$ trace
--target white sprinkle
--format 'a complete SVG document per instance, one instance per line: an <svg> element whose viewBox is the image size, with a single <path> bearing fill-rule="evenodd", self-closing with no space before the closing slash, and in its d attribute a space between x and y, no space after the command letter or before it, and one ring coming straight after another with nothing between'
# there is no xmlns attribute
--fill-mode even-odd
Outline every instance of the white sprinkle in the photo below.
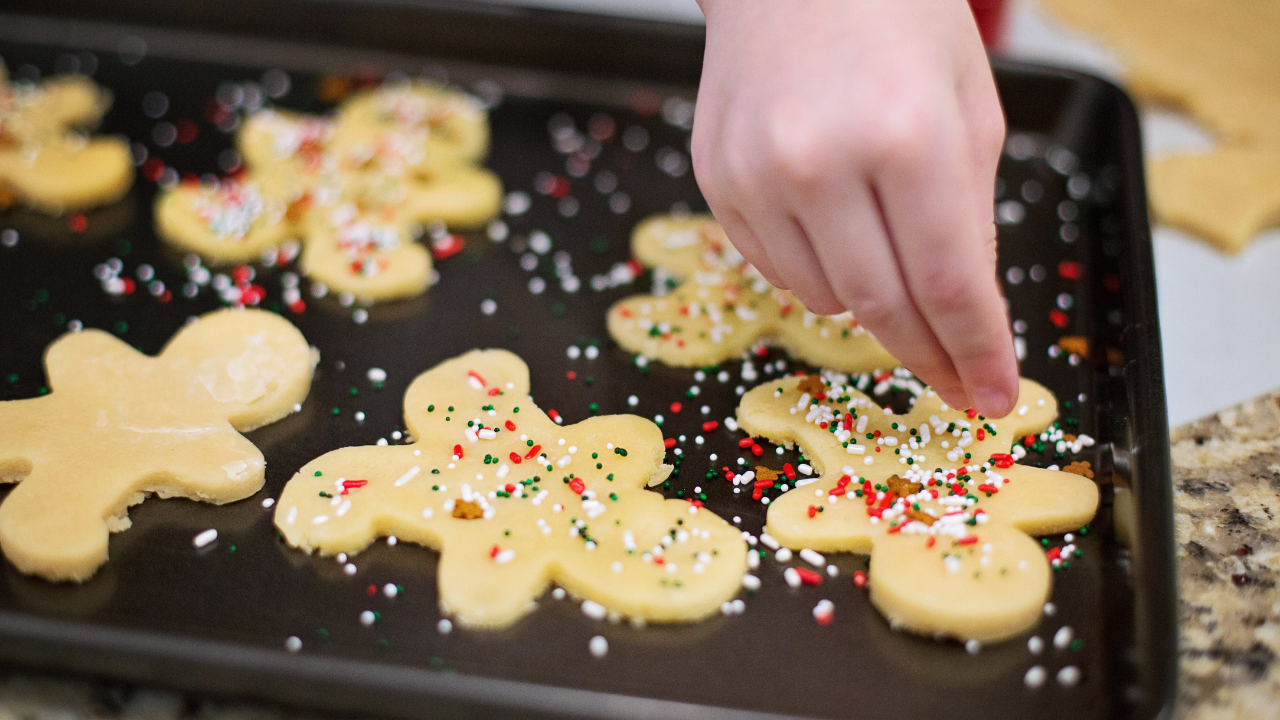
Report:
<svg viewBox="0 0 1280 720"><path fill-rule="evenodd" d="M1031 689L1039 689L1044 683L1047 676L1047 672L1043 666L1037 665L1030 668L1024 676L1024 685Z"/></svg>
<svg viewBox="0 0 1280 720"><path fill-rule="evenodd" d="M629 407L636 407L640 401L636 395L631 395L627 400Z"/></svg>
<svg viewBox="0 0 1280 720"><path fill-rule="evenodd" d="M802 581L798 573L795 568L789 567L784 571L784 579L788 585L793 588L799 587Z"/></svg>
<svg viewBox="0 0 1280 720"><path fill-rule="evenodd" d="M1057 680L1058 684L1064 687L1073 687L1078 684L1081 678L1081 672L1077 666L1065 666L1057 673Z"/></svg>
<svg viewBox="0 0 1280 720"><path fill-rule="evenodd" d="M1055 648L1061 650L1066 649L1070 644L1074 638L1074 632L1071 626L1064 625L1054 634L1053 643Z"/></svg>
<svg viewBox="0 0 1280 720"><path fill-rule="evenodd" d="M378 383L386 381L387 373L382 368L373 367L368 370L367 375L368 379L372 382Z"/></svg>
<svg viewBox="0 0 1280 720"><path fill-rule="evenodd" d="M371 610L366 610L361 612L359 619L362 625L367 626L371 626L376 620L375 614Z"/></svg>
<svg viewBox="0 0 1280 720"><path fill-rule="evenodd" d="M320 525L328 522L329 518L327 515L321 515L313 517L312 522L316 525Z"/></svg>
<svg viewBox="0 0 1280 720"><path fill-rule="evenodd" d="M500 564L505 564L514 559L515 555L514 549L508 548L500 552L495 556L495 560Z"/></svg>
<svg viewBox="0 0 1280 720"><path fill-rule="evenodd" d="M564 589L558 587L553 589L552 594L553 598L557 600L561 600L565 598L566 593Z"/></svg>
<svg viewBox="0 0 1280 720"><path fill-rule="evenodd" d="M193 540L193 545L197 548L203 548L216 540L218 536L217 530L211 528L197 534Z"/></svg>
<svg viewBox="0 0 1280 720"><path fill-rule="evenodd" d="M789 549L784 547L777 550L775 554L775 560L780 563L784 563L789 562L792 558L792 551Z"/></svg>
<svg viewBox="0 0 1280 720"><path fill-rule="evenodd" d="M437 624L437 631L443 635L448 635L452 630L452 622L447 618L442 618Z"/></svg>
<svg viewBox="0 0 1280 720"><path fill-rule="evenodd" d="M777 540L767 533L761 533L760 538L760 542L761 542L771 549L776 550L780 548L780 544Z"/></svg>
<svg viewBox="0 0 1280 720"><path fill-rule="evenodd" d="M828 599L821 599L815 606L812 612L815 619L820 624L829 624L833 618L834 610L834 603Z"/></svg>
<svg viewBox="0 0 1280 720"><path fill-rule="evenodd" d="M262 501L262 507L266 508L270 508L275 504L275 499L271 498L267 498Z"/></svg>
<svg viewBox="0 0 1280 720"><path fill-rule="evenodd" d="M799 551L800 558L811 565L821 568L825 563L825 558L820 554L808 548L805 548Z"/></svg>
<svg viewBox="0 0 1280 720"><path fill-rule="evenodd" d="M299 652L302 648L302 641L296 636L291 636L285 640L285 647L288 652L295 653Z"/></svg>
<svg viewBox="0 0 1280 720"><path fill-rule="evenodd" d="M398 541L397 537L394 535L389 535L386 540L388 546L393 547L397 545Z"/></svg>
<svg viewBox="0 0 1280 720"><path fill-rule="evenodd" d="M834 578L838 577L839 571L838 567L833 564L827 566L826 570L829 577Z"/></svg>
<svg viewBox="0 0 1280 720"><path fill-rule="evenodd" d="M352 563L346 563L344 566L344 573L349 576L354 576L357 571L357 567Z"/></svg>
<svg viewBox="0 0 1280 720"><path fill-rule="evenodd" d="M420 471L420 466L414 466L407 471L393 483L393 487L400 487L412 480Z"/></svg>
<svg viewBox="0 0 1280 720"><path fill-rule="evenodd" d="M486 299L481 302L480 309L484 315L493 315L497 309L497 302L491 299Z"/></svg>
<svg viewBox="0 0 1280 720"><path fill-rule="evenodd" d="M606 609L600 604L590 600L584 600L581 606L582 613L590 618L598 621L602 620L606 617L607 613Z"/></svg>
<svg viewBox="0 0 1280 720"><path fill-rule="evenodd" d="M1051 602L1047 602L1044 606L1043 611L1045 616L1052 616L1056 614L1057 609L1055 604Z"/></svg>
<svg viewBox="0 0 1280 720"><path fill-rule="evenodd" d="M606 656L608 651L608 641L602 636L597 635L591 638L589 642L589 650L592 656L598 659Z"/></svg>
<svg viewBox="0 0 1280 720"><path fill-rule="evenodd" d="M1044 642L1039 636L1033 636L1028 639L1027 646L1029 652L1034 655L1038 655L1044 650Z"/></svg>
<svg viewBox="0 0 1280 720"><path fill-rule="evenodd" d="M972 655L978 654L981 650L981 643L975 639L970 639L964 645L966 652Z"/></svg>
<svg viewBox="0 0 1280 720"><path fill-rule="evenodd" d="M761 585L761 581L757 576L749 574L745 574L742 579L742 586L749 591L755 591L759 589Z"/></svg>

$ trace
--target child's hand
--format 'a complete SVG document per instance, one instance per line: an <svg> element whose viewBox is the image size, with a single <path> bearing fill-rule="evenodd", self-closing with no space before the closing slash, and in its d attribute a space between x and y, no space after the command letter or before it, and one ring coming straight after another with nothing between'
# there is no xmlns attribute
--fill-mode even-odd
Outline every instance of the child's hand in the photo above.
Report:
<svg viewBox="0 0 1280 720"><path fill-rule="evenodd" d="M993 189L1005 125L987 58L965 0L699 0L707 19L706 53L692 140L693 164L705 197L733 243L774 285L792 290L810 311L831 315L850 309L884 346L953 405L1000 418L1012 409L1018 395L1017 372L1005 305L996 280Z"/></svg>

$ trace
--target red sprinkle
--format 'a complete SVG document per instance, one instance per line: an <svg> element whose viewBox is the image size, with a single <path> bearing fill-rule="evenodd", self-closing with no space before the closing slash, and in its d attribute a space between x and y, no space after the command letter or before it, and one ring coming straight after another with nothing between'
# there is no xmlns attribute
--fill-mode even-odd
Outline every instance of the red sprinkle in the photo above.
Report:
<svg viewBox="0 0 1280 720"><path fill-rule="evenodd" d="M340 495L347 495L350 489L357 489L367 485L368 481L360 479L361 480L343 480L342 485L343 489Z"/></svg>
<svg viewBox="0 0 1280 720"><path fill-rule="evenodd" d="M1066 313L1059 309L1055 309L1050 312L1049 318L1056 327L1063 328L1069 324L1069 318Z"/></svg>
<svg viewBox="0 0 1280 720"><path fill-rule="evenodd" d="M454 451L453 453L455 457L460 458L464 457L463 447L459 444L455 444Z"/></svg>
<svg viewBox="0 0 1280 720"><path fill-rule="evenodd" d="M969 545L976 544L979 540L978 536L974 535L970 535L960 539L956 542L960 545Z"/></svg>
<svg viewBox="0 0 1280 720"><path fill-rule="evenodd" d="M574 492L576 494L581 495L585 489L585 483L579 478L575 478L570 481L569 486Z"/></svg>
<svg viewBox="0 0 1280 720"><path fill-rule="evenodd" d="M790 463L784 463L783 470L785 477L789 480L795 480L796 476L796 472Z"/></svg>
<svg viewBox="0 0 1280 720"><path fill-rule="evenodd" d="M815 505L810 505L807 510L807 514L810 519L816 517L818 509Z"/></svg>
<svg viewBox="0 0 1280 720"><path fill-rule="evenodd" d="M1072 280L1078 280L1082 275L1082 266L1079 262L1071 261L1061 261L1058 266L1058 271L1060 276L1065 279Z"/></svg>
<svg viewBox="0 0 1280 720"><path fill-rule="evenodd" d="M966 411L966 416L971 419L976 417L978 413L977 413L976 409L971 408Z"/></svg>
<svg viewBox="0 0 1280 720"><path fill-rule="evenodd" d="M867 581L867 576L866 572L860 570L853 573L853 582L855 586L860 589L865 588Z"/></svg>
<svg viewBox="0 0 1280 720"><path fill-rule="evenodd" d="M491 547L490 556L491 558L495 558L500 552L500 547L496 544Z"/></svg>
<svg viewBox="0 0 1280 720"><path fill-rule="evenodd" d="M74 213L67 216L67 224L69 229L76 233L83 233L87 228L87 218L82 214L78 213Z"/></svg>
<svg viewBox="0 0 1280 720"><path fill-rule="evenodd" d="M936 537L930 536L926 541L926 548L933 548L936 543Z"/></svg>
<svg viewBox="0 0 1280 720"><path fill-rule="evenodd" d="M811 586L816 586L821 584L822 580L822 575L810 569L802 567L797 567L796 570L803 584Z"/></svg>
<svg viewBox="0 0 1280 720"><path fill-rule="evenodd" d="M376 585L370 584L366 589L366 593L370 596L374 596L377 591Z"/></svg>
<svg viewBox="0 0 1280 720"><path fill-rule="evenodd" d="M539 453L541 449L541 445L535 445L529 449L524 456L525 459L532 459Z"/></svg>
<svg viewBox="0 0 1280 720"><path fill-rule="evenodd" d="M762 456L763 450L761 446L757 444L753 444L751 448L751 452L757 457Z"/></svg>
<svg viewBox="0 0 1280 720"><path fill-rule="evenodd" d="M1014 464L1014 460L1011 455L1002 453L996 453L991 456L992 460L997 468L1006 469L1012 467Z"/></svg>
<svg viewBox="0 0 1280 720"><path fill-rule="evenodd" d="M567 379L572 380L576 379L577 375L578 374L574 371L568 371L566 374Z"/></svg>
<svg viewBox="0 0 1280 720"><path fill-rule="evenodd" d="M508 431L516 431L516 426L513 421L507 420L504 425Z"/></svg>
<svg viewBox="0 0 1280 720"><path fill-rule="evenodd" d="M504 490L509 493L515 492L516 486L509 483L504 486Z"/></svg>
<svg viewBox="0 0 1280 720"><path fill-rule="evenodd" d="M548 417L558 424L562 422L560 414L554 409L549 409L547 412Z"/></svg>
<svg viewBox="0 0 1280 720"><path fill-rule="evenodd" d="M739 440L738 445L741 448L747 448L751 447L754 443L753 439L749 437L746 437Z"/></svg>
<svg viewBox="0 0 1280 720"><path fill-rule="evenodd" d="M670 411L673 413L677 413L681 412L682 408L682 404L679 402L673 402L670 407Z"/></svg>
<svg viewBox="0 0 1280 720"><path fill-rule="evenodd" d="M705 432L710 432L715 430L718 426L718 422L713 420L707 421L702 424L702 430Z"/></svg>
<svg viewBox="0 0 1280 720"><path fill-rule="evenodd" d="M980 441L984 440L986 433L984 428L978 428L976 432L977 439Z"/></svg>
<svg viewBox="0 0 1280 720"><path fill-rule="evenodd" d="M664 441L664 445L666 449L670 449L675 447L676 443L677 442L675 438L666 438Z"/></svg>
<svg viewBox="0 0 1280 720"><path fill-rule="evenodd" d="M517 453L513 451L509 456L511 460L514 464L521 464L522 460L521 456Z"/></svg>
<svg viewBox="0 0 1280 720"><path fill-rule="evenodd" d="M442 260L457 254L463 250L466 244L460 235L450 234L432 241L432 255L437 260Z"/></svg>

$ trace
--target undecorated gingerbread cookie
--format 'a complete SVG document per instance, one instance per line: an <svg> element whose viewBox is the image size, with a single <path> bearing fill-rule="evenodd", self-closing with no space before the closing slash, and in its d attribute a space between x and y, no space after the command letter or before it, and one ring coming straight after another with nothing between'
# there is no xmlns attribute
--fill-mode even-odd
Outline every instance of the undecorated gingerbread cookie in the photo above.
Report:
<svg viewBox="0 0 1280 720"><path fill-rule="evenodd" d="M720 226L707 214L687 217L654 216L639 224L632 235L632 252L641 263L667 272L680 283L663 296L637 295L618 302L607 312L609 334L626 350L676 366L708 366L738 357L760 339L778 343L793 356L813 364L847 373L893 368L900 364L849 314L826 317L808 312L791 293L771 286L729 243Z"/></svg>
<svg viewBox="0 0 1280 720"><path fill-rule="evenodd" d="M53 580L85 581L107 560L109 533L128 529L127 509L153 493L161 498L181 497L219 504L240 500L260 490L265 478L263 453L240 434L287 416L307 395L316 357L301 334L286 320L261 310L226 310L205 315L176 334L157 357L145 356L106 332L91 330L65 335L47 348L45 363L51 393L38 398L0 402L0 482L19 483L0 506L0 548L18 570Z"/></svg>
<svg viewBox="0 0 1280 720"><path fill-rule="evenodd" d="M133 168L128 143L121 139L112 137L89 137L78 130L97 124L110 104L110 95L84 76L65 76L52 78L42 83L9 83L4 65L0 61L0 209L18 202L51 214L85 209L115 201L125 194L132 184Z"/></svg>
<svg viewBox="0 0 1280 720"><path fill-rule="evenodd" d="M1100 496L1093 481L1081 475L1014 464L1025 452L1019 442L1048 428L1058 413L1053 394L1035 382L1023 378L1015 412L999 421L947 408L931 390L920 396L909 414L891 415L837 375L814 376L767 382L746 393L736 414L743 430L789 446L799 444L820 478L787 492L769 505L766 531L788 548L819 551L870 553L870 600L895 626L918 633L990 642L1012 637L1037 622L1051 588L1051 570L1044 552L1030 536L1077 529L1092 519Z"/></svg>
<svg viewBox="0 0 1280 720"><path fill-rule="evenodd" d="M1280 222L1280 74L1280 4L1271 0L1041 0L1046 7L1066 22L1106 39L1126 63L1128 86L1141 98L1156 105L1171 105L1187 112L1213 132L1219 146L1204 154L1159 156L1149 163L1151 203L1159 220L1191 231L1229 252L1239 252L1254 235Z"/></svg>
<svg viewBox="0 0 1280 720"><path fill-rule="evenodd" d="M746 546L738 530L710 512L684 500L668 500L646 489L669 475L662 435L652 422L630 415L594 417L566 428L553 423L530 398L528 370L521 358L502 350L474 351L445 362L416 378L405 395L405 422L415 443L401 446L350 447L330 452L307 464L289 482L277 504L275 522L289 544L309 552L354 554L388 534L440 551L438 582L441 608L467 627L505 627L531 610L550 582L622 616L662 622L695 620L711 614L737 593L745 570Z"/></svg>
<svg viewBox="0 0 1280 720"><path fill-rule="evenodd" d="M241 176L212 185L188 184L162 194L157 202L156 220L159 233L169 241L220 263L255 260L267 249L295 237L303 239L302 270L316 280L370 302L421 294L429 284L431 261L428 250L416 241L426 224L441 222L449 226L472 227L496 214L502 193L497 177L477 165L487 148L488 128L484 109L470 96L424 83L403 83L357 94L341 106L333 119L269 110L248 117L236 139L247 169Z"/></svg>

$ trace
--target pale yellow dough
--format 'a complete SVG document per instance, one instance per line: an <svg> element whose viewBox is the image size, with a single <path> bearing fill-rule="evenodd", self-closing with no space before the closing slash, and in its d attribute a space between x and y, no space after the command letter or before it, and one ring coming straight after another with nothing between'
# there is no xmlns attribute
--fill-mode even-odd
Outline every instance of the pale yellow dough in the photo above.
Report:
<svg viewBox="0 0 1280 720"><path fill-rule="evenodd" d="M661 434L653 422L629 415L595 417L565 428L551 421L530 399L528 369L520 357L503 350L474 351L443 363L417 377L405 395L405 420L413 445L349 447L330 452L307 464L289 481L276 506L275 522L290 545L323 554L358 553L381 535L438 549L440 608L465 626L493 628L508 625L535 607L535 601L552 582L621 616L660 622L689 621L709 615L737 593L745 570L746 547L739 531L715 515L682 500L666 500L645 487L663 481L669 473ZM454 516L463 506L482 516L470 520Z"/></svg>
<svg viewBox="0 0 1280 720"><path fill-rule="evenodd" d="M145 356L106 332L91 330L65 335L47 348L45 363L51 394L33 399L0 402L0 482L19 482L0 507L0 548L18 570L53 580L84 581L107 560L109 533L128 529L127 508L152 493L162 497L182 497L218 504L243 499L260 489L264 481L264 456L239 433L270 423L289 414L308 392L316 357L302 336L287 320L260 310L225 310L207 314L175 335L157 357Z"/></svg>
<svg viewBox="0 0 1280 720"><path fill-rule="evenodd" d="M4 65L0 62L0 209L16 200L39 210L53 214L86 209L115 201L125 194L132 184L133 170L128 143L119 138L89 137L72 130L96 124L110 104L110 95L87 78L78 76L55 77L41 84L9 83Z"/></svg>
<svg viewBox="0 0 1280 720"><path fill-rule="evenodd" d="M1183 109L1215 134L1219 147L1202 155L1173 155L1152 160L1149 167L1151 200L1157 219L1198 234L1227 252L1238 252L1260 231L1280 221L1280 63L1280 3L1267 0L1041 0L1045 7L1068 23L1107 40L1128 65L1128 85L1142 100Z"/></svg>
<svg viewBox="0 0 1280 720"><path fill-rule="evenodd" d="M1100 496L1093 481L1074 474L1019 465L981 468L996 453L1009 453L1012 443L1048 427L1058 414L1052 393L1031 380L1022 379L1016 411L1001 420L970 418L962 412L947 408L931 390L920 396L908 415L888 415L869 398L846 384L846 376L828 375L823 399L817 402L800 385L813 390L812 380L790 377L762 384L745 394L736 414L742 429L775 442L800 446L820 479L785 493L769 505L766 531L788 548L871 554L869 581L871 601L893 625L917 633L991 642L1014 636L1036 623L1051 589L1051 572L1042 548L1028 536L1076 530L1092 519ZM915 494L898 498L884 517L873 519L864 498L856 495L866 482L887 486L892 475L922 484ZM926 486L937 467L945 475L967 465L972 469L964 492L979 499L966 505L949 506L950 486ZM931 524L905 516L913 504L939 519ZM833 493L843 475L850 478L844 490ZM844 430L844 414L850 413L851 431ZM945 431L955 421L960 438ZM835 421L836 434L820 426ZM866 434L879 431L880 440L867 440ZM983 484L997 490L988 496ZM940 491L941 503L929 490ZM951 506L954 515L942 520Z"/></svg>
<svg viewBox="0 0 1280 720"><path fill-rule="evenodd" d="M217 186L184 185L159 195L156 210L157 229L164 239L216 262L249 262L285 240L299 238L306 244L301 261L303 271L336 291L349 292L366 302L420 295L430 283L431 257L417 240L425 225L439 221L450 227L474 227L494 216L499 208L502 186L494 174L478 166L489 144L485 110L470 96L425 83L404 83L385 86L350 97L332 119L266 109L247 118L236 141L247 169L241 178L223 180Z"/></svg>
<svg viewBox="0 0 1280 720"><path fill-rule="evenodd" d="M637 295L618 302L608 311L607 324L610 334L625 350L675 366L708 366L739 357L761 339L777 343L795 357L815 365L845 372L862 372L892 368L900 364L849 314L826 317L808 312L791 293L773 287L737 253L711 215L680 217L661 215L648 218L634 229L631 251L642 264L664 270L681 283L663 296Z"/></svg>

